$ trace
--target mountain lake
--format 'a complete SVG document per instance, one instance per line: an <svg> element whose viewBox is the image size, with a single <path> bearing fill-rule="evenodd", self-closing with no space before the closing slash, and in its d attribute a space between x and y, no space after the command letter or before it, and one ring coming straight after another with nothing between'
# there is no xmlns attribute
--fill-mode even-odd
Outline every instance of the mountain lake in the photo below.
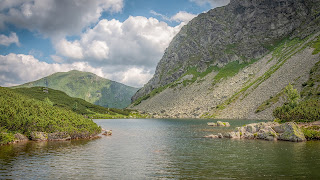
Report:
<svg viewBox="0 0 320 180"><path fill-rule="evenodd" d="M206 122L213 122L217 120L173 119L110 119L94 121L104 129L113 129L113 135L91 140L80 140L49 142L29 142L0 146L0 179L299 179L303 178L314 179L320 179L320 141L311 141L298 143L278 141L274 142L261 140L217 139L203 138L207 135L232 130L237 126L260 121L244 120L228 120L232 127L209 127Z"/></svg>

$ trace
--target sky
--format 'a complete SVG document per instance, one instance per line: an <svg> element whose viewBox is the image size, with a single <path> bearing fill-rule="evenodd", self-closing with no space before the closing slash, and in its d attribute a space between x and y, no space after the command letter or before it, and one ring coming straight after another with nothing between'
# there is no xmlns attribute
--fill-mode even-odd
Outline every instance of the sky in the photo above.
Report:
<svg viewBox="0 0 320 180"><path fill-rule="evenodd" d="M0 86L13 86L36 80L57 72L66 72L74 69L94 73L102 77L135 87L141 87L151 79L158 63L173 37L194 17L213 8L226 5L230 0L100 0L0 0Z"/></svg>

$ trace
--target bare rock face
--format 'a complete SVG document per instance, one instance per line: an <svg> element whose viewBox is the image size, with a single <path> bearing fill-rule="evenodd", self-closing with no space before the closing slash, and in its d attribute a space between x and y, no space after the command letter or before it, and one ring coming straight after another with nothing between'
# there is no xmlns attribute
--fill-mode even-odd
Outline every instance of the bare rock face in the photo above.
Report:
<svg viewBox="0 0 320 180"><path fill-rule="evenodd" d="M241 61L247 61L261 57L271 50L267 47L272 47L276 42L286 37L292 38L297 37L303 38L309 35L318 29L318 20L314 20L320 15L319 6L320 0L232 0L227 6L213 9L196 17L185 26L181 30L173 39L157 66L155 74L149 82L132 97L132 102L148 94L155 89L169 84L177 80L185 74L190 67L196 67L197 71L202 72L206 70L209 66L217 66L221 67L230 62L238 60Z"/></svg>

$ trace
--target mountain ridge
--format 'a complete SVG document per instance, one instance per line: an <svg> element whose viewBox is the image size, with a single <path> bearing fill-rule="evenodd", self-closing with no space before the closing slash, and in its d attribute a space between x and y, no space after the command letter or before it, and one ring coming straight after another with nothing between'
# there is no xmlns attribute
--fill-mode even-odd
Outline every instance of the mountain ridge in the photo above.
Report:
<svg viewBox="0 0 320 180"><path fill-rule="evenodd" d="M232 0L227 6L216 8L201 14L192 20L174 37L157 66L155 75L148 83L133 96L132 101L135 101L148 94L155 89L165 86L177 80L187 73L190 67L196 67L197 71L202 72L213 66L223 67L231 61L249 62L253 59L257 59L269 52L280 42L284 39L298 37L303 39L317 30L319 21L320 11L320 7L314 4L320 4L319 0L298 1L292 0L285 1L281 0L262 1L252 0Z"/></svg>
<svg viewBox="0 0 320 180"><path fill-rule="evenodd" d="M12 87L12 88L31 87L39 86L46 87L62 91L72 97L75 97L83 99L91 103L105 107L116 108L123 108L127 107L130 103L130 99L133 94L139 89L132 87L107 79L106 79L89 72L85 72L74 70L72 70L68 72L58 72L35 81Z"/></svg>
<svg viewBox="0 0 320 180"><path fill-rule="evenodd" d="M273 120L272 110L284 103L284 98L281 92L286 85L292 82L299 91L303 90L302 84L308 80L310 71L320 59L313 45L319 43L320 11L319 0L298 1L288 0L273 0L269 1L245 0L241 1L232 0L229 5L211 10L200 15L189 22L173 39L159 63L155 74L149 82L133 96L131 108L148 112L157 117L190 118L259 119ZM260 107L268 102L265 109Z"/></svg>

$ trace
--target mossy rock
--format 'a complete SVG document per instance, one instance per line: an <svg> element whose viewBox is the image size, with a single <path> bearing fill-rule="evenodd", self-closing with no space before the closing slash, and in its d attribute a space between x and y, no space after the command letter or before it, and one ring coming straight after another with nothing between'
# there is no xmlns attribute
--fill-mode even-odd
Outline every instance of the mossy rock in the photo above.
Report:
<svg viewBox="0 0 320 180"><path fill-rule="evenodd" d="M287 141L297 142L301 142L306 141L306 139L303 132L302 131L295 122L288 122L281 125L284 130L284 133L281 134L279 138L279 139Z"/></svg>

